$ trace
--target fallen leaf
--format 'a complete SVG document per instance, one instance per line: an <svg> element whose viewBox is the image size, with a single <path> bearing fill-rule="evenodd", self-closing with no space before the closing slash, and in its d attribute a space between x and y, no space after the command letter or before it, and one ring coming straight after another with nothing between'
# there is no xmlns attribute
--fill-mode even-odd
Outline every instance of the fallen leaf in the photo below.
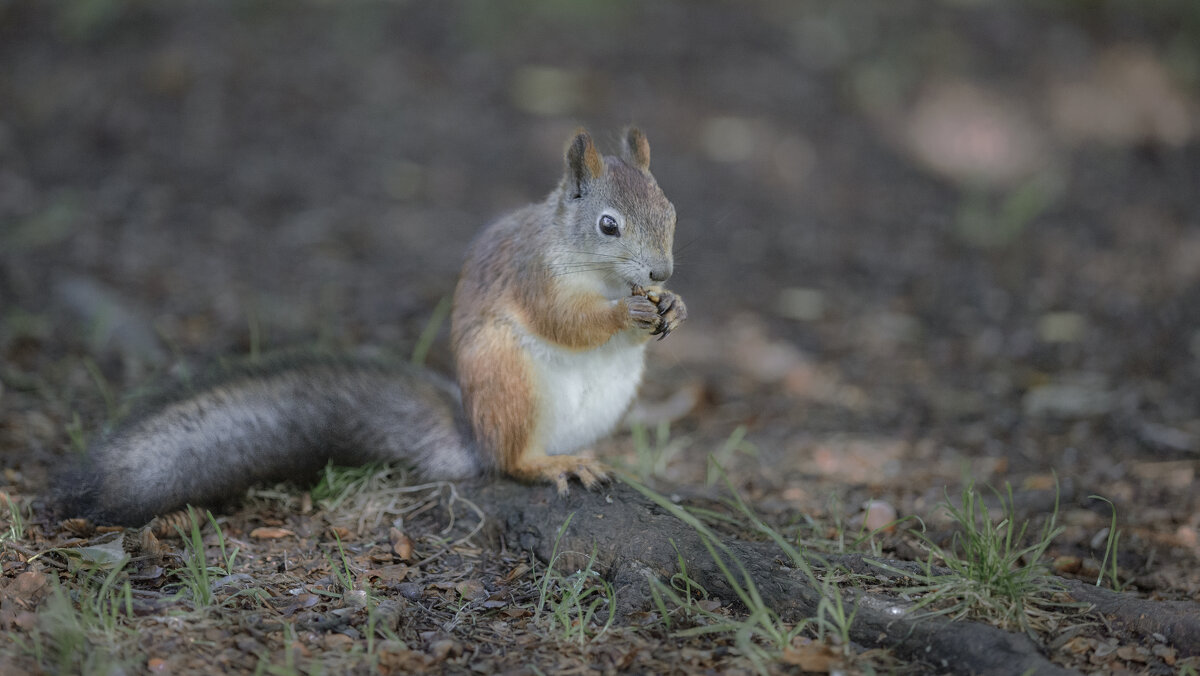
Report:
<svg viewBox="0 0 1200 676"><path fill-rule="evenodd" d="M824 643L820 643L804 637L796 637L788 647L784 649L781 659L785 663L797 666L803 671L822 673L828 673L842 662L840 655L830 646Z"/></svg>
<svg viewBox="0 0 1200 676"><path fill-rule="evenodd" d="M1164 661L1169 666L1174 666L1176 659L1176 649L1167 645L1157 644L1152 647L1152 653Z"/></svg>
<svg viewBox="0 0 1200 676"><path fill-rule="evenodd" d="M408 562L411 558L413 550L413 544L411 539L405 533L394 527L389 530L389 538L392 545L392 551L399 560Z"/></svg>
<svg viewBox="0 0 1200 676"><path fill-rule="evenodd" d="M520 563L507 573L501 581L505 584L509 584L518 579L531 570L531 567L525 563Z"/></svg>
<svg viewBox="0 0 1200 676"><path fill-rule="evenodd" d="M457 656L462 654L463 649L461 644L456 640L448 638L433 641L429 646L428 653L437 663L448 658Z"/></svg>
<svg viewBox="0 0 1200 676"><path fill-rule="evenodd" d="M128 558L124 550L121 538L115 538L106 542L90 546L57 550L70 558L75 558L89 565L97 567L108 568L119 566Z"/></svg>
<svg viewBox="0 0 1200 676"><path fill-rule="evenodd" d="M295 533L287 529L275 527L261 527L253 529L250 533L250 537L258 539L277 539L286 537L295 536Z"/></svg>
<svg viewBox="0 0 1200 676"><path fill-rule="evenodd" d="M1117 649L1116 654L1122 659L1127 661L1142 662L1146 662L1147 658L1145 649L1130 645L1124 645Z"/></svg>
<svg viewBox="0 0 1200 676"><path fill-rule="evenodd" d="M492 631L498 634L505 635L511 633L512 629L510 623L499 620L492 621L489 626Z"/></svg>
<svg viewBox="0 0 1200 676"><path fill-rule="evenodd" d="M354 640L350 637L344 634L336 633L332 633L325 636L322 641L325 649L339 651L348 651L354 644Z"/></svg>
<svg viewBox="0 0 1200 676"><path fill-rule="evenodd" d="M307 659L311 658L311 651L302 643L298 640L294 640L285 645L285 651L296 657Z"/></svg>
<svg viewBox="0 0 1200 676"><path fill-rule="evenodd" d="M1140 479L1165 487L1180 489L1186 489L1192 484L1195 478L1195 462L1191 460L1177 461L1137 462L1131 463L1130 470L1131 474Z"/></svg>
<svg viewBox="0 0 1200 676"><path fill-rule="evenodd" d="M1063 645L1063 649L1070 653L1077 655L1081 655L1091 651L1096 643L1096 640L1078 636L1071 639Z"/></svg>
<svg viewBox="0 0 1200 676"><path fill-rule="evenodd" d="M465 600L472 601L481 601L487 598L489 594L482 583L477 580L466 580L455 585L455 589Z"/></svg>
<svg viewBox="0 0 1200 676"><path fill-rule="evenodd" d="M152 580L156 580L160 578L165 574L165 570L162 566L154 565L143 565L138 571L129 573L129 580L136 580L145 581Z"/></svg>
<svg viewBox="0 0 1200 676"><path fill-rule="evenodd" d="M19 614L18 612L12 622L13 627L27 632L33 630L37 625L38 621L38 617L35 613L28 611L21 611Z"/></svg>
<svg viewBox="0 0 1200 676"><path fill-rule="evenodd" d="M45 574L37 571L26 571L16 576L12 584L5 590L10 594L19 598L29 600L39 591L43 589L47 583L47 578Z"/></svg>
<svg viewBox="0 0 1200 676"><path fill-rule="evenodd" d="M88 519L78 518L70 518L60 522L59 527L77 537L85 537L89 536L95 532L95 526Z"/></svg>
<svg viewBox="0 0 1200 676"><path fill-rule="evenodd" d="M396 674L417 673L425 671L433 665L434 661L430 656L424 653L408 649L401 641L386 641L378 647L377 652L380 672L384 674Z"/></svg>
<svg viewBox="0 0 1200 676"><path fill-rule="evenodd" d="M1027 477L1022 481L1021 485L1023 489L1033 491L1044 491L1056 489L1057 483L1057 478L1055 474L1048 473L1042 474L1034 474Z"/></svg>
<svg viewBox="0 0 1200 676"><path fill-rule="evenodd" d="M404 564L397 564L383 566L370 570L366 573L367 579L376 579L388 584L393 584L401 582L408 576L410 569L408 565Z"/></svg>
<svg viewBox="0 0 1200 676"><path fill-rule="evenodd" d="M285 617L293 614L299 610L309 608L320 602L321 598L315 594L301 594L290 599L286 599L285 605L279 609L280 614Z"/></svg>
<svg viewBox="0 0 1200 676"><path fill-rule="evenodd" d="M123 549L132 556L138 557L145 556L161 558L169 552L169 548L161 544L151 528L145 527L136 529L126 530L123 535L122 542Z"/></svg>

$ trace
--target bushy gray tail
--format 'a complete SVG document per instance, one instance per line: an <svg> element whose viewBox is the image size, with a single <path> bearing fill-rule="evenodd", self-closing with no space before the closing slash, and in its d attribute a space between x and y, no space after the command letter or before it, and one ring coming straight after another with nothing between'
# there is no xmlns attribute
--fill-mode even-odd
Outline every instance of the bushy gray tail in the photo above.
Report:
<svg viewBox="0 0 1200 676"><path fill-rule="evenodd" d="M54 490L63 516L84 516L99 524L139 524L187 505L212 506L241 496L249 486L266 480L309 479L328 463L355 465L371 462L403 461L427 479L455 479L473 475L483 469L461 411L457 390L449 381L418 367L322 358L288 359L227 376L125 421L113 433L93 445L84 459L58 476Z"/></svg>

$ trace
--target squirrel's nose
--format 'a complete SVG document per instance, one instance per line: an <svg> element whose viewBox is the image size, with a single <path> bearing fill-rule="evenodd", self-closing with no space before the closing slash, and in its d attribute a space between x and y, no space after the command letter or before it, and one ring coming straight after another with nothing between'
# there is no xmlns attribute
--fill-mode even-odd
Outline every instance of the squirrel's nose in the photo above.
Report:
<svg viewBox="0 0 1200 676"><path fill-rule="evenodd" d="M662 282L667 280L671 276L672 272L671 266L652 269L649 274L650 279L655 282Z"/></svg>

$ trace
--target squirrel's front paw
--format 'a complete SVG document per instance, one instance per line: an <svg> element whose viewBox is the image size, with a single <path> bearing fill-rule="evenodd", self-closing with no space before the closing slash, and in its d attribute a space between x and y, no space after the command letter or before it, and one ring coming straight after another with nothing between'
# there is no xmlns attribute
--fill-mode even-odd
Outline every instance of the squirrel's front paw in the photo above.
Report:
<svg viewBox="0 0 1200 676"><path fill-rule="evenodd" d="M636 328L647 331L654 335L662 333L663 318L660 314L659 307L644 294L642 295L632 295L623 299L631 324Z"/></svg>
<svg viewBox="0 0 1200 676"><path fill-rule="evenodd" d="M664 338L687 319L687 312L686 305L679 295L664 289L662 290L651 290L647 292L646 298L654 304L661 319L661 324L651 335L659 335L659 340Z"/></svg>

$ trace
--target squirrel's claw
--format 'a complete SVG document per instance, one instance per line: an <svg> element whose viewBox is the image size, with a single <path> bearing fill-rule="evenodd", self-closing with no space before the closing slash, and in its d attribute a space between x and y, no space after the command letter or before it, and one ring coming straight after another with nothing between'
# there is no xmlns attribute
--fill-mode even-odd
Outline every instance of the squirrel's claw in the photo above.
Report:
<svg viewBox="0 0 1200 676"><path fill-rule="evenodd" d="M663 320L659 313L656 305L645 296L630 296L625 302L630 320L635 326L645 330L653 330L653 335L662 329Z"/></svg>
<svg viewBox="0 0 1200 676"><path fill-rule="evenodd" d="M655 304L662 322L651 335L658 335L660 341L668 335L686 319L687 315L686 305L678 294L665 290L647 294L647 298Z"/></svg>
<svg viewBox="0 0 1200 676"><path fill-rule="evenodd" d="M652 307L657 316L653 318L647 318L641 302L636 300L631 305L631 315L638 324L648 328L653 327L650 336L658 336L658 340L662 340L686 319L687 315L686 306L679 295L667 290L656 288L646 289L638 285L633 285L631 298L644 299Z"/></svg>
<svg viewBox="0 0 1200 676"><path fill-rule="evenodd" d="M610 481L609 477L601 464L590 461L586 464L579 464L571 470L559 474L554 480L560 496L566 496L569 492L569 478L573 474L587 490L595 490L601 485Z"/></svg>
<svg viewBox="0 0 1200 676"><path fill-rule="evenodd" d="M554 477L554 482L559 496L565 496L569 494L569 475L565 472L563 472Z"/></svg>
<svg viewBox="0 0 1200 676"><path fill-rule="evenodd" d="M539 458L526 458L524 463L520 466L507 469L506 472L519 479L537 482L548 482L554 484L560 497L569 494L571 478L577 478L587 490L594 490L609 480L609 476L603 464L599 461L589 457L572 455L559 455L557 456L543 456Z"/></svg>

